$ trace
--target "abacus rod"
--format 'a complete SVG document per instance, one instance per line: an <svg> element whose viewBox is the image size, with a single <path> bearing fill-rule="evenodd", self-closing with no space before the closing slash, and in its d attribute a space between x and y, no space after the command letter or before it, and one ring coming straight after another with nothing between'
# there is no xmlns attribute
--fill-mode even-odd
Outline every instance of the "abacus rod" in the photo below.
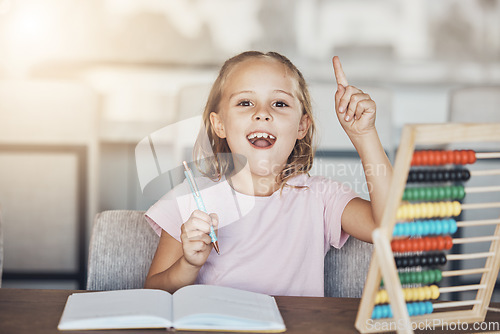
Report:
<svg viewBox="0 0 500 334"><path fill-rule="evenodd" d="M442 277L446 277L459 276L467 275L478 274L487 272L491 271L487 268L477 268L475 269L466 269L460 270L444 271L441 273Z"/></svg>
<svg viewBox="0 0 500 334"><path fill-rule="evenodd" d="M447 308L456 307L470 306L473 305L480 304L483 302L480 300L470 300L466 301L463 301L447 302L433 303L433 309Z"/></svg>
<svg viewBox="0 0 500 334"><path fill-rule="evenodd" d="M466 194L471 193L491 192L495 192L500 191L500 186L486 186L484 187L465 187L464 190Z"/></svg>
<svg viewBox="0 0 500 334"><path fill-rule="evenodd" d="M465 221L461 221L457 222L457 227L461 227L478 226L492 225L496 225L500 224L500 219L492 219L488 220L477 220Z"/></svg>
<svg viewBox="0 0 500 334"><path fill-rule="evenodd" d="M463 291L468 291L485 289L488 286L484 284L477 284L475 285L453 286L451 287L443 287L439 288L439 292L442 293L458 292Z"/></svg>
<svg viewBox="0 0 500 334"><path fill-rule="evenodd" d="M451 260L449 261L456 260L461 260L472 259L485 258L490 257L495 255L495 253L493 252L484 252L482 253L460 254L450 254L446 256L447 260Z"/></svg>
<svg viewBox="0 0 500 334"><path fill-rule="evenodd" d="M461 208L462 210L473 209L479 209L492 208L496 208L500 207L500 202L492 202L488 203L481 203L465 204L461 204Z"/></svg>
<svg viewBox="0 0 500 334"><path fill-rule="evenodd" d="M470 172L471 176L483 176L496 175L500 175L500 169L494 169L490 170L471 170Z"/></svg>
<svg viewBox="0 0 500 334"><path fill-rule="evenodd" d="M500 158L500 152L485 152L481 153L475 153L476 159L491 159Z"/></svg>
<svg viewBox="0 0 500 334"><path fill-rule="evenodd" d="M500 237L496 236L483 236L479 237L474 237L462 238L458 238L452 239L454 245L455 244L462 244L480 242L486 242L496 240L500 240Z"/></svg>

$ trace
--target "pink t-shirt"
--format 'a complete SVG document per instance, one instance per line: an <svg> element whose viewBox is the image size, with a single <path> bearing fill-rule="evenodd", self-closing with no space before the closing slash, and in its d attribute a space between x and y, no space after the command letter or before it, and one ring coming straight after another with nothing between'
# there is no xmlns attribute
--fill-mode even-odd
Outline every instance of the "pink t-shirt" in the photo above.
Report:
<svg viewBox="0 0 500 334"><path fill-rule="evenodd" d="M340 249L349 236L341 230L341 216L347 203L357 196L351 189L327 178L302 174L287 182L292 185L308 186L301 189L285 187L281 195L279 190L267 197L258 197L241 194L233 190L225 179L215 183L207 178L197 178L197 183L208 212L217 214L219 218L218 240L221 254L212 251L207 261L200 270L196 283L203 284L219 285L272 295L309 296L324 296L324 257L331 245ZM152 206L146 213L146 217L157 233L161 234L162 229L180 242L181 226L197 207L185 180Z"/></svg>

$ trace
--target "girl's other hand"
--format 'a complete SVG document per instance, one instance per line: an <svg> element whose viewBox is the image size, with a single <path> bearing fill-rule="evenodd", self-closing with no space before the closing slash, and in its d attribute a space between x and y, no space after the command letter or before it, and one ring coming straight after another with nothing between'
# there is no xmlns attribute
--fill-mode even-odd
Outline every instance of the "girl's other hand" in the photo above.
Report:
<svg viewBox="0 0 500 334"><path fill-rule="evenodd" d="M335 56L332 61L337 84L337 91L335 95L335 103L336 113L341 125L349 137L354 136L362 135L375 129L376 104L368 94L353 86L349 86L341 65L339 58Z"/></svg>
<svg viewBox="0 0 500 334"><path fill-rule="evenodd" d="M199 210L195 210L188 219L181 227L181 239L184 257L187 262L193 266L200 267L205 263L213 247L211 243L211 239L209 235L211 225L216 229L218 225L218 216L214 213L208 214Z"/></svg>

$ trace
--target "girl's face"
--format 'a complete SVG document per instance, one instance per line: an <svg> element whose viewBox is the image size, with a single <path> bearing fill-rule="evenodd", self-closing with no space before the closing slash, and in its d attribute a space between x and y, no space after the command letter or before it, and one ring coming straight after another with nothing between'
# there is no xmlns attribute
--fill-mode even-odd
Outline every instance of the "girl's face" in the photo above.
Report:
<svg viewBox="0 0 500 334"><path fill-rule="evenodd" d="M273 59L262 58L248 59L235 66L228 75L224 85L218 113L212 112L210 116L211 123L217 135L221 138L226 138L232 153L244 156L248 162L252 173L259 176L276 176L284 167L297 139L302 139L307 133L310 123L308 116L302 114L302 107L296 93L298 84L295 78L287 72L285 65Z"/></svg>

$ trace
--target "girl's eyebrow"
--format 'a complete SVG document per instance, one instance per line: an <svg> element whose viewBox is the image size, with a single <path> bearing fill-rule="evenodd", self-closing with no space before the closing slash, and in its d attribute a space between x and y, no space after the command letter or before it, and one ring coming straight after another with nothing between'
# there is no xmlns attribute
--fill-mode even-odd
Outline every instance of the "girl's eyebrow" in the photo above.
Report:
<svg viewBox="0 0 500 334"><path fill-rule="evenodd" d="M230 99L237 95L245 93L249 93L253 94L256 92L249 90L246 90L242 91L236 92L230 95L229 99ZM286 91L279 89L272 91L275 93L283 93L290 96L290 97L294 98L293 94L290 93Z"/></svg>

